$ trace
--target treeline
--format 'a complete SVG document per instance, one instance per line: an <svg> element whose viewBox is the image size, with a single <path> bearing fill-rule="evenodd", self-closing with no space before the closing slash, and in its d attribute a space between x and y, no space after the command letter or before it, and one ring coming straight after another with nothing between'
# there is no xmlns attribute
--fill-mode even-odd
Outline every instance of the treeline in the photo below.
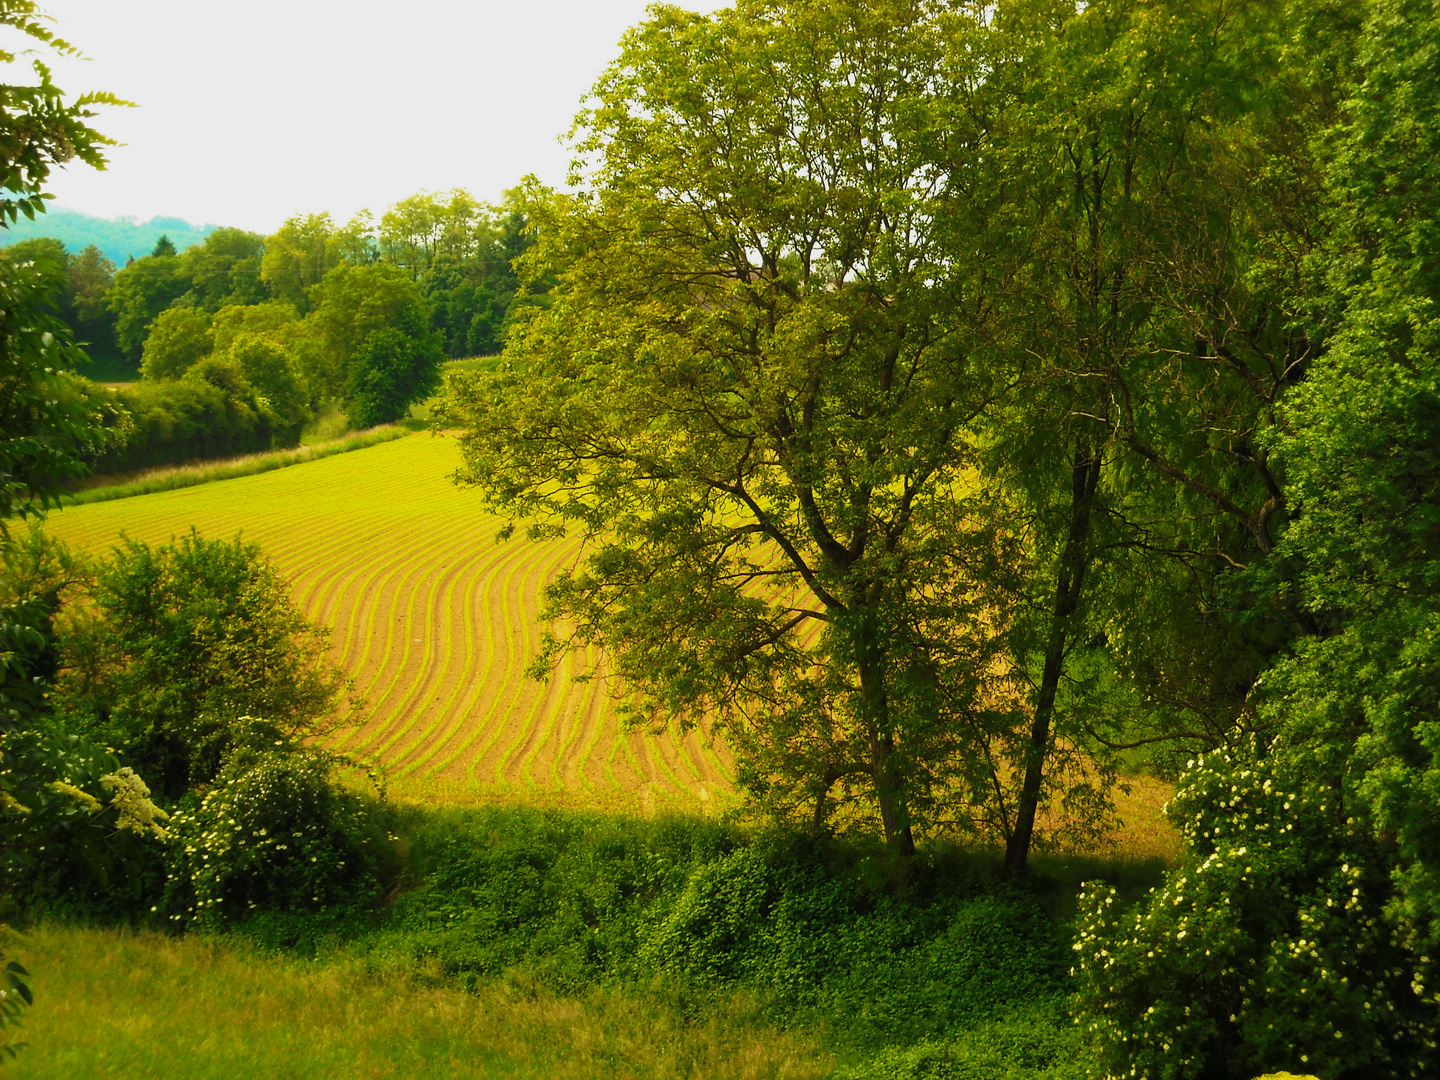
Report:
<svg viewBox="0 0 1440 1080"><path fill-rule="evenodd" d="M59 314L94 361L77 372L99 381L140 381L113 394L91 386L84 391L112 412L111 438L91 455L94 468L106 472L296 445L302 428L324 402L338 401L356 427L391 422L435 388L440 360L498 351L509 323L544 300L543 289L522 292L512 263L530 243L518 197L491 208L456 190L444 196L419 194L386 210L377 227L367 214L339 226L326 214L296 216L270 238L232 228L219 228L182 253L163 236L151 253L118 269L93 245L73 255L57 239L22 240L3 251L12 263L32 263L52 276Z"/></svg>

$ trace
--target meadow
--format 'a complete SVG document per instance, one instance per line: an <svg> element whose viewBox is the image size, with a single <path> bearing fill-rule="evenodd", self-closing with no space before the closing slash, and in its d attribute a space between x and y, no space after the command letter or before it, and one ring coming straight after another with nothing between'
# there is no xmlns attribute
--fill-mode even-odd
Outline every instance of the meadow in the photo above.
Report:
<svg viewBox="0 0 1440 1080"><path fill-rule="evenodd" d="M351 677L363 704L358 728L338 738L337 749L384 765L393 794L435 802L492 801L591 806L646 813L666 807L707 814L734 803L729 756L723 744L702 736L622 730L609 680L593 678L600 661L595 653L570 656L545 684L524 677L542 632L537 620L543 585L578 553L578 542L496 541L504 521L484 512L475 498L447 478L461 462L453 439L421 432L393 441L260 474L64 509L50 517L46 528L77 551L103 555L122 535L154 544L194 529L211 538L243 537L258 544L293 583L295 597L309 617L333 629L333 658Z"/></svg>

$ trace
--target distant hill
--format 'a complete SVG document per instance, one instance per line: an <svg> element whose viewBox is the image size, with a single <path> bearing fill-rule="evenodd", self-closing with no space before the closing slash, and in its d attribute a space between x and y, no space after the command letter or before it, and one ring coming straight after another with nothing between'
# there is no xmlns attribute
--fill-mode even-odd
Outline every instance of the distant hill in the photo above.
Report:
<svg viewBox="0 0 1440 1080"><path fill-rule="evenodd" d="M8 229L0 229L0 247L29 238L48 237L59 239L70 253L77 253L90 244L96 245L118 267L123 267L130 256L138 258L148 255L161 235L167 235L179 252L199 242L219 226L211 224L197 226L178 218L156 216L143 224L132 217L109 219L95 217L78 211L53 209L31 221L22 217Z"/></svg>

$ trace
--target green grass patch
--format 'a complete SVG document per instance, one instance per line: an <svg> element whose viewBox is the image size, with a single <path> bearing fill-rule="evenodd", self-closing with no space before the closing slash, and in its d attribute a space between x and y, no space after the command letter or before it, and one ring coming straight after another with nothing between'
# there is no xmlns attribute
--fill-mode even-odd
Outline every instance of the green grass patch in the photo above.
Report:
<svg viewBox="0 0 1440 1080"><path fill-rule="evenodd" d="M401 424L383 426L324 442L305 445L292 450L275 451L181 466L167 466L124 476L89 477L84 486L64 493L64 505L82 505L185 488L212 482L263 473L365 448L406 436L417 429L413 426Z"/></svg>
<svg viewBox="0 0 1440 1080"><path fill-rule="evenodd" d="M33 975L36 1003L16 1033L29 1043L4 1070L14 1080L69 1080L74 1077L145 1077L154 1080L228 1080L235 1076L291 1078L377 1077L597 1078L816 1078L832 1071L816 1030L781 1031L736 994L699 1021L657 999L601 988L580 996L562 996L513 980L496 980L468 993L439 984L422 968L399 966L384 970L340 952L309 960L266 952L243 939L170 938L154 933L50 925L35 926L14 948Z"/></svg>
<svg viewBox="0 0 1440 1080"><path fill-rule="evenodd" d="M73 920L113 909L68 893L51 906L35 893L31 944L14 950L53 1006L32 1009L31 1042L50 1047L17 1076L102 1075L128 1067L145 1075L212 1075L201 1058L165 1058L151 1042L215 1055L213 1061L270 1075L454 1075L518 1076L834 1076L851 1080L1079 1080L1084 1052L1068 1014L1072 896L1081 878L1106 877L1138 895L1158 875L1158 864L1053 862L1019 884L1003 882L994 854L933 843L914 864L908 886L898 892L882 844L750 830L689 816L655 818L514 807L428 808L393 804L386 812L395 848L374 906L344 915L226 904L234 920L220 939L60 929L42 914L65 910ZM131 916L138 925L157 918L140 899Z"/></svg>

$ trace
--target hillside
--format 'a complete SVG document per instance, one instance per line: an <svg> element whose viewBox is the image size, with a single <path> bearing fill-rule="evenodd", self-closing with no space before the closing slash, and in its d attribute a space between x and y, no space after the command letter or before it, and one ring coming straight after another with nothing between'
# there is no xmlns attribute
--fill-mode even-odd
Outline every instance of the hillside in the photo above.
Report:
<svg viewBox="0 0 1440 1080"><path fill-rule="evenodd" d="M59 239L70 253L77 253L93 243L118 267L123 267L130 257L140 258L150 253L160 236L166 235L180 251L200 242L219 226L213 224L195 225L178 218L157 216L144 223L130 217L107 219L72 210L53 209L32 221L21 218L5 230L0 230L0 247L39 236Z"/></svg>

